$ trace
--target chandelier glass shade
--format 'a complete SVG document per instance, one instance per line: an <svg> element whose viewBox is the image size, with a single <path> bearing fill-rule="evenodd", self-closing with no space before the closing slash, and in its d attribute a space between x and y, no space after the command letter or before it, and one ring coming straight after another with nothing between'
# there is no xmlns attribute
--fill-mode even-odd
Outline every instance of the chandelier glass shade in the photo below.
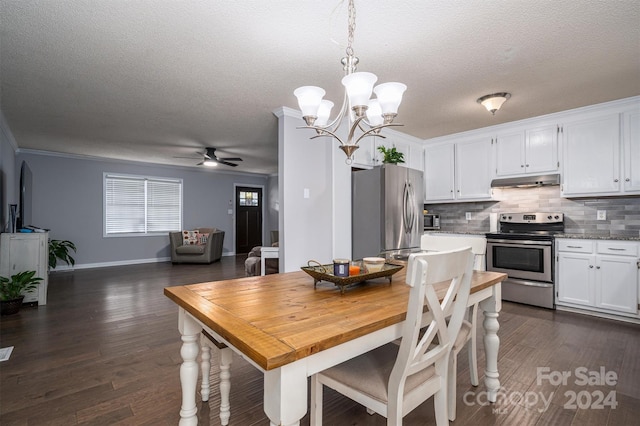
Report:
<svg viewBox="0 0 640 426"><path fill-rule="evenodd" d="M359 61L354 55L352 46L355 28L355 11L354 0L349 0L348 9L349 20L348 31L348 44L346 50L346 56L341 60L345 74L342 80L345 93L340 111L334 119L330 120L331 113L334 103L328 100L324 100L325 90L315 86L304 86L297 88L294 92L306 126L301 127L315 129L316 133L311 139L319 137L334 137L340 144L339 148L343 150L347 156L346 164L351 164L354 152L358 149L358 144L361 139L368 136L385 137L379 133L382 128L402 125L393 122L397 115L403 94L407 87L403 83L392 82L380 84L374 87L378 76L369 72L356 72L356 67ZM336 133L338 129L344 123L348 123L349 129L346 141L339 137ZM370 99L373 92L377 98Z"/></svg>

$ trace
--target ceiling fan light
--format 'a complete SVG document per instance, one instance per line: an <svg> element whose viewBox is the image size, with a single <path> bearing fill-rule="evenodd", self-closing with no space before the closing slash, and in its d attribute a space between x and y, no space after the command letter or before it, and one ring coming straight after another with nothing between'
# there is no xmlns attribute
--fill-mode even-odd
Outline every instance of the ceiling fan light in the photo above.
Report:
<svg viewBox="0 0 640 426"><path fill-rule="evenodd" d="M380 103L382 114L397 114L399 106L402 101L402 97L407 88L405 84L394 82L389 82L378 85L373 89Z"/></svg>
<svg viewBox="0 0 640 426"><path fill-rule="evenodd" d="M218 163L215 161L210 159L206 159L203 161L203 165L211 167L213 167L217 166Z"/></svg>
<svg viewBox="0 0 640 426"><path fill-rule="evenodd" d="M314 125L319 126L324 126L328 123L332 108L333 108L334 104L332 101L326 100L322 100L318 109L317 114L317 118Z"/></svg>
<svg viewBox="0 0 640 426"><path fill-rule="evenodd" d="M294 95L297 97L299 106L303 117L317 117L318 112L322 99L326 92L322 88L315 86L303 86L298 88L294 91Z"/></svg>
<svg viewBox="0 0 640 426"><path fill-rule="evenodd" d="M342 80L342 83L346 89L350 104L352 109L358 107L367 106L373 89L373 86L377 80L377 76L375 74L367 72L356 72L345 76Z"/></svg>
<svg viewBox="0 0 640 426"><path fill-rule="evenodd" d="M495 115L495 112L500 109L503 103L511 97L511 94L506 92L502 92L483 96L476 101L481 104L490 112Z"/></svg>
<svg viewBox="0 0 640 426"><path fill-rule="evenodd" d="M382 114L382 110L380 106L380 103L378 99L371 99L369 102L367 111L366 112L368 122L372 126L377 126L383 124L384 120Z"/></svg>

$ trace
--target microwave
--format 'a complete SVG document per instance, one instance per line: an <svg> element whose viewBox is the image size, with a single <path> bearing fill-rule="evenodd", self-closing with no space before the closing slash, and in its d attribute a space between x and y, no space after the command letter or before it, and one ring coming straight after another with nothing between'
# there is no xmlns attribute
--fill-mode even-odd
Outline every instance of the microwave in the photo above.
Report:
<svg viewBox="0 0 640 426"><path fill-rule="evenodd" d="M423 229L426 230L440 230L440 215L436 214L431 214L425 213L424 216L423 225Z"/></svg>

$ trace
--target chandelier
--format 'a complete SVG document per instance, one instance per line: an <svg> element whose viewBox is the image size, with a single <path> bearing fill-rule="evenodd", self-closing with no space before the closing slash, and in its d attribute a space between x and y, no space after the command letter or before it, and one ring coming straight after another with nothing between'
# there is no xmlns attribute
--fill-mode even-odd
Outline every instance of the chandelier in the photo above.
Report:
<svg viewBox="0 0 640 426"><path fill-rule="evenodd" d="M310 138L314 139L320 137L334 137L340 144L339 148L347 155L346 163L351 164L353 160L353 153L359 148L358 143L365 137L377 135L382 138L386 137L380 134L381 128L403 125L392 122L396 116L406 85L396 82L383 83L373 87L377 80L377 75L367 72L355 72L359 59L354 54L352 45L355 31L355 12L354 0L349 0L348 7L348 44L346 50L346 56L341 61L345 74L342 80L345 92L341 109L337 116L329 123L329 119L334 103L328 100L324 100L325 90L315 86L305 86L297 88L293 93L296 97L306 125L299 128L308 128L316 130L316 135ZM336 133L341 124L346 121L349 126L347 140L343 141ZM376 99L370 99L372 92L376 94Z"/></svg>

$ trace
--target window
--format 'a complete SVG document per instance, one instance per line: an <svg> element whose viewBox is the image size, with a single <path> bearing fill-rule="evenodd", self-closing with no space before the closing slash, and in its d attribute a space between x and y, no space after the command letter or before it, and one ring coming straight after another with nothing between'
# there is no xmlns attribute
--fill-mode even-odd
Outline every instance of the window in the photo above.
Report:
<svg viewBox="0 0 640 426"><path fill-rule="evenodd" d="M258 201L258 192L256 191L243 191L239 192L239 205L242 206L259 206Z"/></svg>
<svg viewBox="0 0 640 426"><path fill-rule="evenodd" d="M110 236L164 234L170 231L179 231L182 227L182 179L168 179L126 175L119 175L104 173L104 236Z"/></svg>

